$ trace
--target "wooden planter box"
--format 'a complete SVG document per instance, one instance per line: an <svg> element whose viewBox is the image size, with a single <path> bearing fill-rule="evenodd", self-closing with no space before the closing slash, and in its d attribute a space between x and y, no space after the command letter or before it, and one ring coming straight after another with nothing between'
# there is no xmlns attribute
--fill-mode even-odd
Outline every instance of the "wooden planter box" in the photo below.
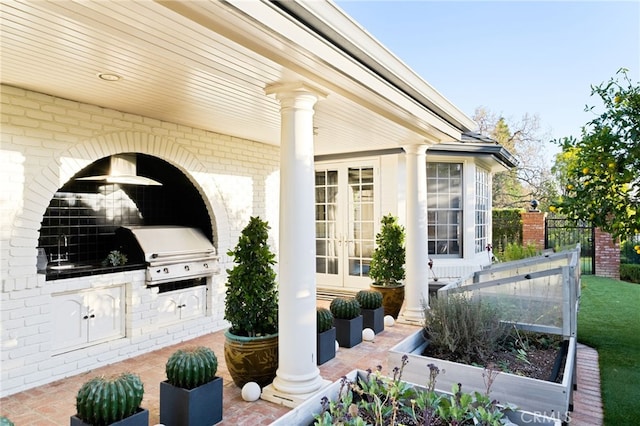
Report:
<svg viewBox="0 0 640 426"><path fill-rule="evenodd" d="M189 390L171 385L166 381L160 382L160 423L165 425L178 426L187 426L210 425L216 424L222 420L223 394L223 378L217 377L212 381L193 389Z"/></svg>
<svg viewBox="0 0 640 426"><path fill-rule="evenodd" d="M132 415L110 425L111 426L149 426L149 411L141 407L137 412ZM91 424L86 423L75 415L70 417L70 426L91 426Z"/></svg>
<svg viewBox="0 0 640 426"><path fill-rule="evenodd" d="M313 425L314 421L314 415L318 414L322 411L321 400L324 396L332 401L336 401L341 385L341 380L337 380L328 386L322 389L302 403L275 421L271 423L271 426L286 426L295 425L302 426ZM505 413L506 417L514 424L520 426L562 426L562 421L553 417L549 417L538 414L520 410L516 410ZM353 381L358 377L362 377L366 376L367 372L362 370L353 370L346 375L348 380ZM440 392L443 394L452 395L448 392ZM416 387L424 389L421 385Z"/></svg>
<svg viewBox="0 0 640 426"><path fill-rule="evenodd" d="M377 334L384 330L384 306L376 309L361 309L361 314L363 318L363 328L370 328Z"/></svg>
<svg viewBox="0 0 640 426"><path fill-rule="evenodd" d="M362 342L363 318L361 314L355 318L348 320L335 318L333 323L336 330L336 339L338 342L340 347L346 348L350 348L355 346Z"/></svg>
<svg viewBox="0 0 640 426"><path fill-rule="evenodd" d="M570 337L562 383L556 383L502 372L497 375L491 388L490 394L492 398L504 404L508 403L516 405L519 409L548 415L556 418L565 419L572 399L573 380L575 372L576 344L575 338ZM486 392L483 368L424 356L420 355L423 351L427 344L423 337L422 330L418 330L390 349L387 358L389 368L400 366L402 357L407 354L409 362L404 368L402 379L406 381L420 385L428 382L429 370L426 366L432 363L441 370L436 380L436 390L448 391L455 383L462 383L462 390L468 392L473 391Z"/></svg>
<svg viewBox="0 0 640 426"><path fill-rule="evenodd" d="M321 333L317 333L317 365L321 365L330 360L334 358L336 354L335 348L336 336L336 329L337 328L333 327L326 331Z"/></svg>

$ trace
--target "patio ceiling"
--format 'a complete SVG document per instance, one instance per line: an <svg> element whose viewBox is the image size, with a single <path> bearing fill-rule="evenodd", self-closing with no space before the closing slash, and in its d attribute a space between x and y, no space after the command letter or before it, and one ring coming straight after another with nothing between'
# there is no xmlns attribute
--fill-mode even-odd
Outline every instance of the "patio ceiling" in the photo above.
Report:
<svg viewBox="0 0 640 426"><path fill-rule="evenodd" d="M263 1L211 1L189 2L139 1L1 1L1 83L72 100L275 145L279 145L280 133L279 103L271 96L265 95L265 86L280 81L305 81L327 91L328 97L317 104L314 120L316 155L393 148L408 142L430 141L435 143L459 140L461 132L467 131L473 123L464 115L381 46L333 4L322 2L290 2L279 4ZM101 72L121 77L117 82L99 79Z"/></svg>

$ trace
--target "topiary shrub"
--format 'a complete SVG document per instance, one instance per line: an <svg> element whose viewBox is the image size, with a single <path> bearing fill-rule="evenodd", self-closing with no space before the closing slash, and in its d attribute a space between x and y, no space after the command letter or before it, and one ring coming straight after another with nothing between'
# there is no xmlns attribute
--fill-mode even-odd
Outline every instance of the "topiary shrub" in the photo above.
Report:
<svg viewBox="0 0 640 426"><path fill-rule="evenodd" d="M333 319L334 319L333 315L329 309L322 307L317 307L317 332L322 333L329 330L333 327Z"/></svg>
<svg viewBox="0 0 640 426"><path fill-rule="evenodd" d="M397 223L397 218L390 214L388 214L381 219L381 227L380 231L376 236L376 246L372 255L369 272L369 276L375 284L387 286L397 286L405 277L406 248L404 244L405 240L405 228Z"/></svg>
<svg viewBox="0 0 640 426"><path fill-rule="evenodd" d="M179 349L170 356L166 364L166 373L168 382L174 386L186 389L193 389L209 382L213 380L216 376L218 364L217 358L212 349L202 346L183 349Z"/></svg>
<svg viewBox="0 0 640 426"><path fill-rule="evenodd" d="M330 310L333 316L338 319L344 319L349 320L355 318L360 315L360 305L356 299L354 298L339 297L332 300L330 304Z"/></svg>
<svg viewBox="0 0 640 426"><path fill-rule="evenodd" d="M78 392L76 397L77 417L94 426L105 426L121 420L136 413L143 399L144 387L139 376L131 373L123 373L116 376L107 377L103 376L96 377L83 384Z"/></svg>
<svg viewBox="0 0 640 426"><path fill-rule="evenodd" d="M382 306L383 296L379 291L373 290L360 290L355 297L359 304L362 309L377 309Z"/></svg>
<svg viewBox="0 0 640 426"><path fill-rule="evenodd" d="M278 333L278 291L275 271L272 267L275 263L275 255L271 250L268 244L268 232L270 228L267 222L257 217L251 217L249 222L242 231L235 248L227 252L228 256L233 257L234 267L226 270L228 274L224 318L231 324L230 331L233 335L249 337L263 336Z"/></svg>

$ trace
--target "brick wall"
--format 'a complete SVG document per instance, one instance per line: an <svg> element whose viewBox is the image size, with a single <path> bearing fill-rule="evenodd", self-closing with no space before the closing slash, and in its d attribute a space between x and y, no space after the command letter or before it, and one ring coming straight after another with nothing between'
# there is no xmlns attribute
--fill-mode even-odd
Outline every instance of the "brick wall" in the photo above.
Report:
<svg viewBox="0 0 640 426"><path fill-rule="evenodd" d="M277 253L279 152L277 147L140 116L71 101L2 84L0 174L0 269L2 284L0 295L1 324L0 397L64 377L226 327L223 319L225 271L232 263L225 253L235 245L240 232L250 215L259 215L270 222L272 243ZM200 192L212 218L212 229L216 230L222 274L215 276L210 285L207 316L166 327L158 327L154 321L157 293L145 287L140 271L46 282L44 276L36 271L37 244L42 217L54 193L77 172L97 159L121 152L138 152L162 158L181 170ZM111 285L125 285L127 293L126 337L53 356L52 298L61 292Z"/></svg>
<svg viewBox="0 0 640 426"><path fill-rule="evenodd" d="M599 276L608 277L616 279L620 279L620 245L619 240L613 240L611 234L602 231L596 227L595 232L594 248L595 246L595 261L596 275Z"/></svg>
<svg viewBox="0 0 640 426"><path fill-rule="evenodd" d="M521 213L523 225L522 226L522 238L524 246L531 244L541 251L545 249L545 222L546 214L539 211L527 211Z"/></svg>

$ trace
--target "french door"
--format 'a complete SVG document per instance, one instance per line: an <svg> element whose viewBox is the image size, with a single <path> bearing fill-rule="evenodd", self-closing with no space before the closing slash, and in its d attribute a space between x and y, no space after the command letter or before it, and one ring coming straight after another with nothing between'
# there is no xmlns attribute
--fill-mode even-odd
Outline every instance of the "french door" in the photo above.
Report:
<svg viewBox="0 0 640 426"><path fill-rule="evenodd" d="M316 241L316 263L317 285L328 287L366 288L369 284L368 272L375 241L375 226L378 220L378 163L373 161L369 163L341 163L316 165L315 181Z"/></svg>

